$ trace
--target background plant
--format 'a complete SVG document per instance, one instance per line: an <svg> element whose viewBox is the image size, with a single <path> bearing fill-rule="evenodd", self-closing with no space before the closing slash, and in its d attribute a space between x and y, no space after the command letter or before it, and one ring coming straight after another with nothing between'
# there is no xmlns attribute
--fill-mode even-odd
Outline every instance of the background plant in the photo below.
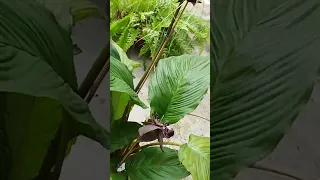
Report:
<svg viewBox="0 0 320 180"><path fill-rule="evenodd" d="M212 4L211 39L211 54L213 58L211 64L211 125L211 139L210 143L211 153L211 172L217 180L229 180L234 178L238 172L247 167L256 167L255 163L265 157L272 152L309 100L313 89L319 66L319 48L320 24L314 24L318 19L320 11L317 7L320 5L318 0L304 1L297 0L267 1L258 0L248 1L214 0ZM304 179L295 174L286 174L277 170L265 168L263 169L279 173L295 179Z"/></svg>
<svg viewBox="0 0 320 180"><path fill-rule="evenodd" d="M181 179L187 176L191 173L194 179L209 179L209 137L203 137L190 135L188 143L182 144L171 142L165 142L160 138L158 142L150 143L141 146L140 142L144 139L149 139L147 142L154 140L154 136L158 136L158 128L152 125L144 125L134 122L129 122L126 115L127 106L130 105L130 101L146 109L145 104L139 100L138 95L134 90L132 72L134 68L125 53L115 43L111 43L111 50L110 83L112 112L111 131L111 166L112 178L121 177L125 179L128 175L131 179ZM161 117L160 123L165 123L172 124L176 123L198 106L209 86L209 57L205 57L186 55L172 57L161 59L154 73L152 74L149 86L149 100L151 108L150 116L157 114ZM163 153L160 148L150 146L162 146L162 144L174 145L180 147L179 151L164 146ZM125 163L125 170L121 172L116 171L121 163Z"/></svg>
<svg viewBox="0 0 320 180"><path fill-rule="evenodd" d="M59 178L62 164L65 157L69 152L77 136L82 135L100 143L104 148L109 148L109 133L95 121L84 99L89 91L84 90L80 96L79 91L84 88L78 88L73 59L73 44L71 39L72 27L76 22L90 16L97 16L105 18L103 12L88 1L84 0L65 0L58 3L54 0L27 0L23 1L11 0L0 0L0 7L2 12L0 16L0 49L1 53L0 60L0 121L0 179L21 180L37 179L41 180L46 179L55 180ZM85 80L87 85L93 84L96 77L91 75L90 80ZM103 60L107 64L107 58L100 55L99 61Z"/></svg>
<svg viewBox="0 0 320 180"><path fill-rule="evenodd" d="M111 1L110 6L110 16L111 20L110 35L125 52L132 46L136 46L140 48L140 56L155 58L156 53L159 47L159 43L164 39L165 33L170 24L171 20L174 16L174 13L177 8L178 1L172 0L152 0L148 1L140 0L125 0L123 1ZM161 56L161 58L180 55L187 53L191 53L196 47L200 49L201 53L209 39L209 23L203 19L189 12L185 12L176 28L172 37L166 46Z"/></svg>

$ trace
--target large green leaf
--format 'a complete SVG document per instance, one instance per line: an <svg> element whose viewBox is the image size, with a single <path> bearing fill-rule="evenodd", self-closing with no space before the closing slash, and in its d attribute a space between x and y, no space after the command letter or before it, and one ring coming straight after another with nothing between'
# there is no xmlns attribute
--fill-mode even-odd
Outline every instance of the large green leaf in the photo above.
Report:
<svg viewBox="0 0 320 180"><path fill-rule="evenodd" d="M180 147L179 152L179 159L186 168L191 174L193 180L209 180L210 178L210 138L208 137L203 137L190 134L189 138L189 142L186 144L184 144Z"/></svg>
<svg viewBox="0 0 320 180"><path fill-rule="evenodd" d="M127 180L128 177L127 176L125 173L126 172L112 172L111 170L110 175L110 180Z"/></svg>
<svg viewBox="0 0 320 180"><path fill-rule="evenodd" d="M178 180L186 177L190 174L180 162L178 156L178 151L165 147L163 153L159 147L152 147L150 148L145 148L141 151L127 160L125 167L130 179L135 180Z"/></svg>
<svg viewBox="0 0 320 180"><path fill-rule="evenodd" d="M211 175L218 180L230 180L242 169L267 156L276 146L308 101L312 92L317 71L319 67L320 25L318 21L320 14L320 0L216 0L212 2L211 37L212 70L211 75L211 149Z"/></svg>
<svg viewBox="0 0 320 180"><path fill-rule="evenodd" d="M112 152L118 149L125 147L125 146L130 144L133 140L137 138L138 134L138 129L143 125L139 125L141 124L135 122L131 122L115 121L111 126L111 132L112 136L110 138L110 147L111 145L110 151Z"/></svg>
<svg viewBox="0 0 320 180"><path fill-rule="evenodd" d="M71 15L72 1L74 0L32 0L38 2L47 8L55 17L60 26L67 30L67 31L71 33L72 23L72 13ZM25 1L29 1L31 0L27 0ZM13 0L15 1L17 0Z"/></svg>
<svg viewBox="0 0 320 180"><path fill-rule="evenodd" d="M110 59L110 81L111 101L111 105L114 112L112 113L113 115L112 120L116 120L122 117L123 114L128 103L130 98L134 101L133 102L140 106L146 109L146 105L139 99L137 94L134 92L133 87L134 89L133 80L133 76L125 64L122 63L118 60L111 56Z"/></svg>
<svg viewBox="0 0 320 180"><path fill-rule="evenodd" d="M12 156L12 165L10 179L23 180L31 179L36 176L42 164L43 160L47 153L47 150L50 145L52 137L55 135L62 120L62 114L60 104L54 100L46 98L38 98L21 94L11 93L7 93L5 101L6 103L6 128Z"/></svg>
<svg viewBox="0 0 320 180"><path fill-rule="evenodd" d="M183 55L176 57L171 57L160 60L158 65L154 74L152 74L149 86L149 99L152 113L157 113L160 117L164 116L162 120L164 122L174 123L180 120L187 114L193 111L200 103L208 89L210 80L210 62L209 57Z"/></svg>
<svg viewBox="0 0 320 180"><path fill-rule="evenodd" d="M74 135L82 134L99 142L105 147L108 147L108 134L106 130L94 121L87 104L77 94L77 84L73 62L72 47L72 42L68 32L58 24L51 12L33 0L18 1L16 0L0 0L0 55L0 90L3 94L0 100L5 109L0 116L5 117L7 133L12 157L11 178L19 180L31 180L37 172L48 149L49 145L62 121L69 121L72 125ZM71 119L61 115L64 110L72 117Z"/></svg>

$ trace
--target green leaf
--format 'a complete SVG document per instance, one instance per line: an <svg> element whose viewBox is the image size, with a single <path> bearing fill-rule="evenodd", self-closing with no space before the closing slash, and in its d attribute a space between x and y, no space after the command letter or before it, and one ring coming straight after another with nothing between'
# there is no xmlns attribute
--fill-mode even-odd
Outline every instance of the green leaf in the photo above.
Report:
<svg viewBox="0 0 320 180"><path fill-rule="evenodd" d="M7 133L6 130L6 118L5 111L6 113L5 107L6 103L3 99L5 98L5 93L1 92L0 93L0 179L9 179L11 168L11 161L12 161L11 157L12 152L11 154L10 146Z"/></svg>
<svg viewBox="0 0 320 180"><path fill-rule="evenodd" d="M134 92L133 87L134 89L133 80L133 76L132 74L125 65L111 56L110 59L111 64L110 65L110 80L111 102L112 106L114 113L113 111L113 116L112 120L116 120L122 117L123 112L129 101L127 97L130 97L133 101L136 104L142 107L143 108L147 108L147 106L139 99L137 94ZM114 93L117 92L119 93Z"/></svg>
<svg viewBox="0 0 320 180"><path fill-rule="evenodd" d="M127 176L125 172L110 172L110 180L127 180L128 177Z"/></svg>
<svg viewBox="0 0 320 180"><path fill-rule="evenodd" d="M191 172L192 178L194 180L209 180L210 178L210 138L208 137L203 137L190 134L189 138L189 142L186 144L184 144L180 147L178 157L179 155L179 159L189 172Z"/></svg>
<svg viewBox="0 0 320 180"><path fill-rule="evenodd" d="M137 138L138 134L138 130L142 125L138 124L140 123L133 122L129 122L117 121L111 124L111 134L112 134L110 138L111 147L110 151L112 152L116 150L124 147L129 144L135 139Z"/></svg>
<svg viewBox="0 0 320 180"><path fill-rule="evenodd" d="M118 156L111 156L110 159L110 180L127 180L128 178L128 176L126 172L127 171L117 172L116 167L117 169L117 164L121 161Z"/></svg>
<svg viewBox="0 0 320 180"><path fill-rule="evenodd" d="M5 114L6 118L6 128L12 156L10 179L25 180L34 178L41 167L43 160L47 154L48 147L50 146L51 141L56 133L63 118L60 105L57 101L46 98L38 98L21 94L13 93L6 93L6 99L2 99L0 100L6 102L6 110Z"/></svg>
<svg viewBox="0 0 320 180"><path fill-rule="evenodd" d="M0 113L0 117L5 117L6 121L6 128L12 156L11 174L12 180L31 180L38 171L44 157L58 127L62 121L68 121L73 125L69 132L73 135L84 135L97 141L105 147L109 147L108 132L94 120L88 106L81 97L77 95L77 81L73 62L72 43L69 32L62 28L53 17L51 12L33 0L20 1L4 0L0 0L0 7L1 11L0 16L0 65L1 69L0 78L0 91L4 94L0 100L4 107L5 111ZM61 116L62 111L66 111L72 118L67 118L64 112Z"/></svg>
<svg viewBox="0 0 320 180"><path fill-rule="evenodd" d="M74 24L79 21L80 21L89 17L102 18L106 20L107 20L107 17L103 10L89 0L72 0L72 4L71 13L73 17L73 24Z"/></svg>
<svg viewBox="0 0 320 180"><path fill-rule="evenodd" d="M128 58L128 57L124 51L113 41L111 39L110 48L110 55L114 57L114 58L119 60L124 64L126 65L128 69L132 72L134 68L141 67L141 64Z"/></svg>
<svg viewBox="0 0 320 180"><path fill-rule="evenodd" d="M111 99L112 113L112 120L116 120L120 119L123 115L125 111L127 105L130 99L130 96L126 93L114 91L111 91L110 95Z"/></svg>
<svg viewBox="0 0 320 180"><path fill-rule="evenodd" d="M175 123L182 119L187 114L192 112L197 107L207 91L208 87L209 87L210 77L209 57L194 56L188 55L183 55L176 57L171 57L160 60L158 65L154 74L152 74L149 86L149 99L152 113L157 113L160 117L164 116L162 122Z"/></svg>
<svg viewBox="0 0 320 180"><path fill-rule="evenodd" d="M149 148L144 148L134 156L130 157L126 162L125 167L127 172L129 176L132 180L151 180L149 179L156 180L178 180L186 177L190 174L180 162L178 156L178 151L165 147L163 148L164 152L161 151L159 147L151 147Z"/></svg>
<svg viewBox="0 0 320 180"><path fill-rule="evenodd" d="M318 21L320 13L320 2L316 0L303 1L299 0L255 0L249 1L241 0L237 1L229 0L216 0L212 2L211 39L211 52L212 56L211 69L211 121L210 125L211 135L210 147L212 156L210 168L215 178L219 180L232 180L239 171L262 159L271 153L309 100L314 86L314 81L319 67L320 25Z"/></svg>
<svg viewBox="0 0 320 180"><path fill-rule="evenodd" d="M25 0L28 1L36 1L45 6L48 10L52 12L61 27L62 27L66 30L71 33L72 23L71 6L72 8L72 0L58 0L60 1L54 0Z"/></svg>

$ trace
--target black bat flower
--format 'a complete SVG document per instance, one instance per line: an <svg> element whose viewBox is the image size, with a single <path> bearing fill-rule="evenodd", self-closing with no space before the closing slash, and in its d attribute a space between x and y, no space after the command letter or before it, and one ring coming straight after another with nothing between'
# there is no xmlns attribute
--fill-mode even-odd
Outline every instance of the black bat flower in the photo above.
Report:
<svg viewBox="0 0 320 180"><path fill-rule="evenodd" d="M167 128L168 124L166 123L163 124L158 121L158 115L156 114L154 114L151 119L150 119L146 122L142 124L146 125L138 129L139 133L141 143L142 142L148 142L153 141L157 139L160 144L160 148L163 152L163 138L169 138L173 136L174 134L174 130Z"/></svg>
<svg viewBox="0 0 320 180"><path fill-rule="evenodd" d="M199 0L186 0L189 2L193 4L194 5L197 3L203 3ZM185 0L181 0L179 2L183 1Z"/></svg>

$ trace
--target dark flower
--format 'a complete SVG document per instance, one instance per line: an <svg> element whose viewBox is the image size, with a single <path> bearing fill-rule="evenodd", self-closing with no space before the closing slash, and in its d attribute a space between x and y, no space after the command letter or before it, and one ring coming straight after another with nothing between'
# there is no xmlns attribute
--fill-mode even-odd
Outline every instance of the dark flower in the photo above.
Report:
<svg viewBox="0 0 320 180"><path fill-rule="evenodd" d="M148 142L153 141L157 139L160 145L161 150L163 151L163 138L169 138L173 136L174 134L174 130L170 129L167 127L168 125L167 123L163 123L163 124L158 121L158 115L156 114L154 114L148 121L143 123L144 125L143 127L139 128L138 133L139 131L140 141L143 142Z"/></svg>

